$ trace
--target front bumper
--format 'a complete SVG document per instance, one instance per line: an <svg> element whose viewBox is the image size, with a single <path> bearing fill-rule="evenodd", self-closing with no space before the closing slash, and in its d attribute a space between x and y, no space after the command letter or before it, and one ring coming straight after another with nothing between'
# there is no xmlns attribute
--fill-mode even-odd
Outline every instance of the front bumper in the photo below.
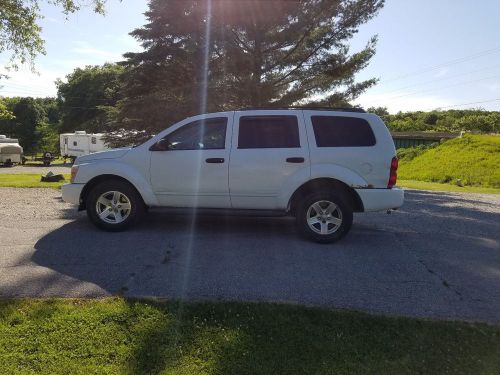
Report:
<svg viewBox="0 0 500 375"><path fill-rule="evenodd" d="M365 212L376 211L381 211L399 208L403 205L404 199L404 190L397 188L390 189L356 189L356 191L362 200Z"/></svg>
<svg viewBox="0 0 500 375"><path fill-rule="evenodd" d="M78 205L80 204L80 199L81 193L85 185L83 184L79 184L71 183L69 184L64 184L61 189L62 193L62 198L65 202Z"/></svg>

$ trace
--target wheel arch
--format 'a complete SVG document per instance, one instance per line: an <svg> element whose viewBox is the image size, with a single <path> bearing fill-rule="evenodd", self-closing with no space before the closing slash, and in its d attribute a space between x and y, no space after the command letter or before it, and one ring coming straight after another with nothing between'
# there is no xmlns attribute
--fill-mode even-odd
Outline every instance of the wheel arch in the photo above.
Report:
<svg viewBox="0 0 500 375"><path fill-rule="evenodd" d="M296 189L290 198L287 209L292 215L295 215L298 203L303 198L309 194L316 191L322 190L322 189L334 191L339 194L352 209L355 212L363 212L364 210L363 202L356 190L340 180L333 178L316 178L306 182Z"/></svg>
<svg viewBox="0 0 500 375"><path fill-rule="evenodd" d="M86 200L88 195L92 189L94 187L98 184L104 181L115 180L124 182L128 184L136 191L138 195L141 199L145 206L147 206L141 193L137 187L129 180L121 176L112 174L103 174L95 177L88 181L85 185L80 195L80 199L79 210L86 210Z"/></svg>

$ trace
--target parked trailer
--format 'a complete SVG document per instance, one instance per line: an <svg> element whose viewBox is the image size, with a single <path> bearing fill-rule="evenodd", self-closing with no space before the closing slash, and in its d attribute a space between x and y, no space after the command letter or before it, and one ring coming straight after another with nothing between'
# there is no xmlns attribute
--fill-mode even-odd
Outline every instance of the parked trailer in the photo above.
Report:
<svg viewBox="0 0 500 375"><path fill-rule="evenodd" d="M91 154L96 152L108 150L108 149L103 140L104 134L100 133L94 134L88 134L84 131L77 131L74 133L66 133L60 135L60 152L62 157L74 159L80 156Z"/></svg>
<svg viewBox="0 0 500 375"><path fill-rule="evenodd" d="M3 164L5 166L11 166L14 164L19 164L22 162L23 148L19 144L18 139L14 139L8 138L4 135L0 135L0 164Z"/></svg>

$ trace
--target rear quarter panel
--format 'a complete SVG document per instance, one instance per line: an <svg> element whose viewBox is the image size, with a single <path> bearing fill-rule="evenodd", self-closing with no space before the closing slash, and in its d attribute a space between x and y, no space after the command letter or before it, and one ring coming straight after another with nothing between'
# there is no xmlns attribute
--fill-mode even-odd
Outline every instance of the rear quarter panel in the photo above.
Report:
<svg viewBox="0 0 500 375"><path fill-rule="evenodd" d="M364 113L356 113L329 111L304 111L307 135L309 142L310 155L312 167L312 178L321 177L330 177L325 175L321 176L325 171L326 166L330 166L331 169L341 170L343 174L336 178L353 187L363 187L386 188L389 177L391 160L396 154L395 148L391 135L384 123L377 115ZM334 116L362 118L368 122L374 134L376 141L376 145L365 147L317 147L311 116ZM342 177L348 178L344 181Z"/></svg>

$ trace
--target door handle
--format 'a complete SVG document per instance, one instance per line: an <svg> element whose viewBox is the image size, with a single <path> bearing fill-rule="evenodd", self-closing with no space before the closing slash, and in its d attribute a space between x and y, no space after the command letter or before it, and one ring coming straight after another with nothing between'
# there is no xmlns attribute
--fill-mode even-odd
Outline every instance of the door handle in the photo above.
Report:
<svg viewBox="0 0 500 375"><path fill-rule="evenodd" d="M224 163L225 159L223 158L207 158L206 161L206 163Z"/></svg>
<svg viewBox="0 0 500 375"><path fill-rule="evenodd" d="M305 159L302 157L291 157L286 159L286 162L291 163L304 163Z"/></svg>

